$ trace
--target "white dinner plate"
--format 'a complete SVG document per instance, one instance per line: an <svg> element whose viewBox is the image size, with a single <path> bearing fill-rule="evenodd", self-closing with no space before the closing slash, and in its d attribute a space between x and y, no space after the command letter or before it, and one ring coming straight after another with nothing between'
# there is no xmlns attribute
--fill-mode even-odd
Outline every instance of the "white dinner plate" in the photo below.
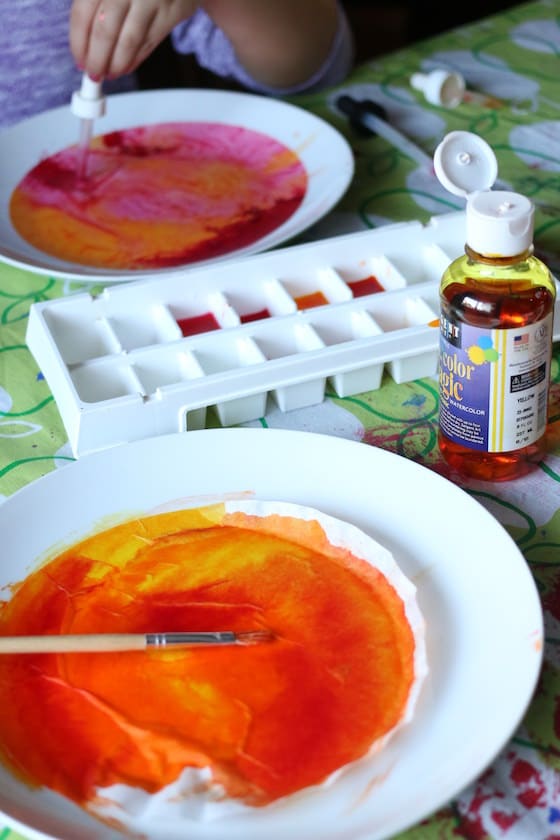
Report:
<svg viewBox="0 0 560 840"><path fill-rule="evenodd" d="M412 722L399 731L379 755L358 763L327 788L314 788L243 816L193 827L188 840L360 840L384 839L420 820L447 802L486 768L519 725L533 692L542 662L543 623L538 594L525 561L509 535L485 509L453 484L413 462L362 443L303 432L240 428L196 431L139 441L87 456L27 486L0 505L3 558L0 570L0 587L23 578L52 546L62 545L115 521L193 496L200 502L248 492L261 499L296 502L353 523L390 550L403 571L417 585L418 602L426 620L429 671ZM0 807L10 825L32 838L56 837L65 840L92 840L100 836L100 823L51 791L30 789L0 767ZM151 838L177 840L173 825L163 821ZM123 837L104 826L102 836L107 840Z"/></svg>
<svg viewBox="0 0 560 840"><path fill-rule="evenodd" d="M95 122L94 134L103 134L136 126L168 122L213 122L239 126L264 133L296 152L308 174L307 192L299 208L278 228L252 244L216 258L197 261L197 266L243 254L256 253L276 246L300 233L327 213L344 194L353 176L354 162L350 146L339 132L322 119L290 103L258 95L226 91L189 89L145 91L107 96L107 114ZM184 270L184 266L155 270L121 271L86 266L62 260L38 250L23 239L12 225L9 210L10 196L23 177L42 159L78 142L80 124L67 105L32 117L0 133L0 256L9 263L38 272L79 279L101 279L107 283Z"/></svg>

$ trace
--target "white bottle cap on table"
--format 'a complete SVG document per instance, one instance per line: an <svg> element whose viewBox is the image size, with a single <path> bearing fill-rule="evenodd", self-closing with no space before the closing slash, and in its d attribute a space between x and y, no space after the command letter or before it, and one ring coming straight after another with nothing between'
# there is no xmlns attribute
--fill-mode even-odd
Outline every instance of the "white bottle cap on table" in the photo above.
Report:
<svg viewBox="0 0 560 840"><path fill-rule="evenodd" d="M427 73L414 73L410 79L412 87L423 92L427 101L432 104L450 108L454 108L462 101L466 86L465 81L461 74L443 69L437 69Z"/></svg>
<svg viewBox="0 0 560 840"><path fill-rule="evenodd" d="M496 156L488 143L476 134L464 131L454 131L445 136L434 152L434 169L439 180L449 192L466 198L466 242L473 250L483 255L497 257L517 255L531 248L533 239L534 206L528 198L515 192L491 190L498 172Z"/></svg>

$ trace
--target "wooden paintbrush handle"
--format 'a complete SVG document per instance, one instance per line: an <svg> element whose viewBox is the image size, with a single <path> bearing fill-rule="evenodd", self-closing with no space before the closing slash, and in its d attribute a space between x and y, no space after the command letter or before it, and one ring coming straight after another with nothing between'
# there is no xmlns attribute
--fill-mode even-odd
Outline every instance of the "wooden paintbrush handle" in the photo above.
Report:
<svg viewBox="0 0 560 840"><path fill-rule="evenodd" d="M142 634L70 634L68 635L49 635L0 637L0 654L49 653L80 652L100 652L142 650L146 647L146 636Z"/></svg>

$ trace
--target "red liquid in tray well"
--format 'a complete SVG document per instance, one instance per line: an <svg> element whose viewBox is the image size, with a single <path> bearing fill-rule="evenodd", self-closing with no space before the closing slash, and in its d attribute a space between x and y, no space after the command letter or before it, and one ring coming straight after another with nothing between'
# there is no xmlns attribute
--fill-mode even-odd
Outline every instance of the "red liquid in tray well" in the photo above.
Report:
<svg viewBox="0 0 560 840"><path fill-rule="evenodd" d="M375 276L371 275L361 280L359 280L346 283L351 290L354 297L358 297L376 293L384 290L383 286L380 283Z"/></svg>
<svg viewBox="0 0 560 840"><path fill-rule="evenodd" d="M270 313L266 307L261 310L251 313L247 313L239 316L241 323L246 323L259 320L268 318L270 317Z"/></svg>
<svg viewBox="0 0 560 840"><path fill-rule="evenodd" d="M208 312L197 316L186 318L177 319L177 322L184 337L220 329L220 325L212 313Z"/></svg>

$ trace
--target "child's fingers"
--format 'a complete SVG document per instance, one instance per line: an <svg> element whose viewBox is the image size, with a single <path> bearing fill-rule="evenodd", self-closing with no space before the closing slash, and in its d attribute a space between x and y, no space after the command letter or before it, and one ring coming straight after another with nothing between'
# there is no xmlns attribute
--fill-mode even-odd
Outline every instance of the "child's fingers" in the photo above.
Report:
<svg viewBox="0 0 560 840"><path fill-rule="evenodd" d="M99 79L109 76L114 77L133 71L153 50L169 32L176 23L193 13L199 4L196 0L73 0L70 24L70 39L72 51L78 65L94 78Z"/></svg>
<svg viewBox="0 0 560 840"><path fill-rule="evenodd" d="M102 79L106 74L107 65L110 61L122 24L127 15L129 0L74 0L71 11L70 24L70 42L73 54L78 65L88 72L91 77Z"/></svg>
<svg viewBox="0 0 560 840"><path fill-rule="evenodd" d="M122 29L125 24L129 10L129 3L116 0L100 0L90 26L90 33L84 65L85 70L94 78L102 78L110 74L114 52L121 36Z"/></svg>
<svg viewBox="0 0 560 840"><path fill-rule="evenodd" d="M99 0L73 0L70 15L70 46L76 62L81 67L85 66L92 22L99 4Z"/></svg>
<svg viewBox="0 0 560 840"><path fill-rule="evenodd" d="M126 18L123 22L109 62L107 68L107 74L113 76L119 76L136 68L143 58L153 50L157 44L151 37L154 22L157 16L157 3L153 3L148 0L142 0L144 2L131 4Z"/></svg>

